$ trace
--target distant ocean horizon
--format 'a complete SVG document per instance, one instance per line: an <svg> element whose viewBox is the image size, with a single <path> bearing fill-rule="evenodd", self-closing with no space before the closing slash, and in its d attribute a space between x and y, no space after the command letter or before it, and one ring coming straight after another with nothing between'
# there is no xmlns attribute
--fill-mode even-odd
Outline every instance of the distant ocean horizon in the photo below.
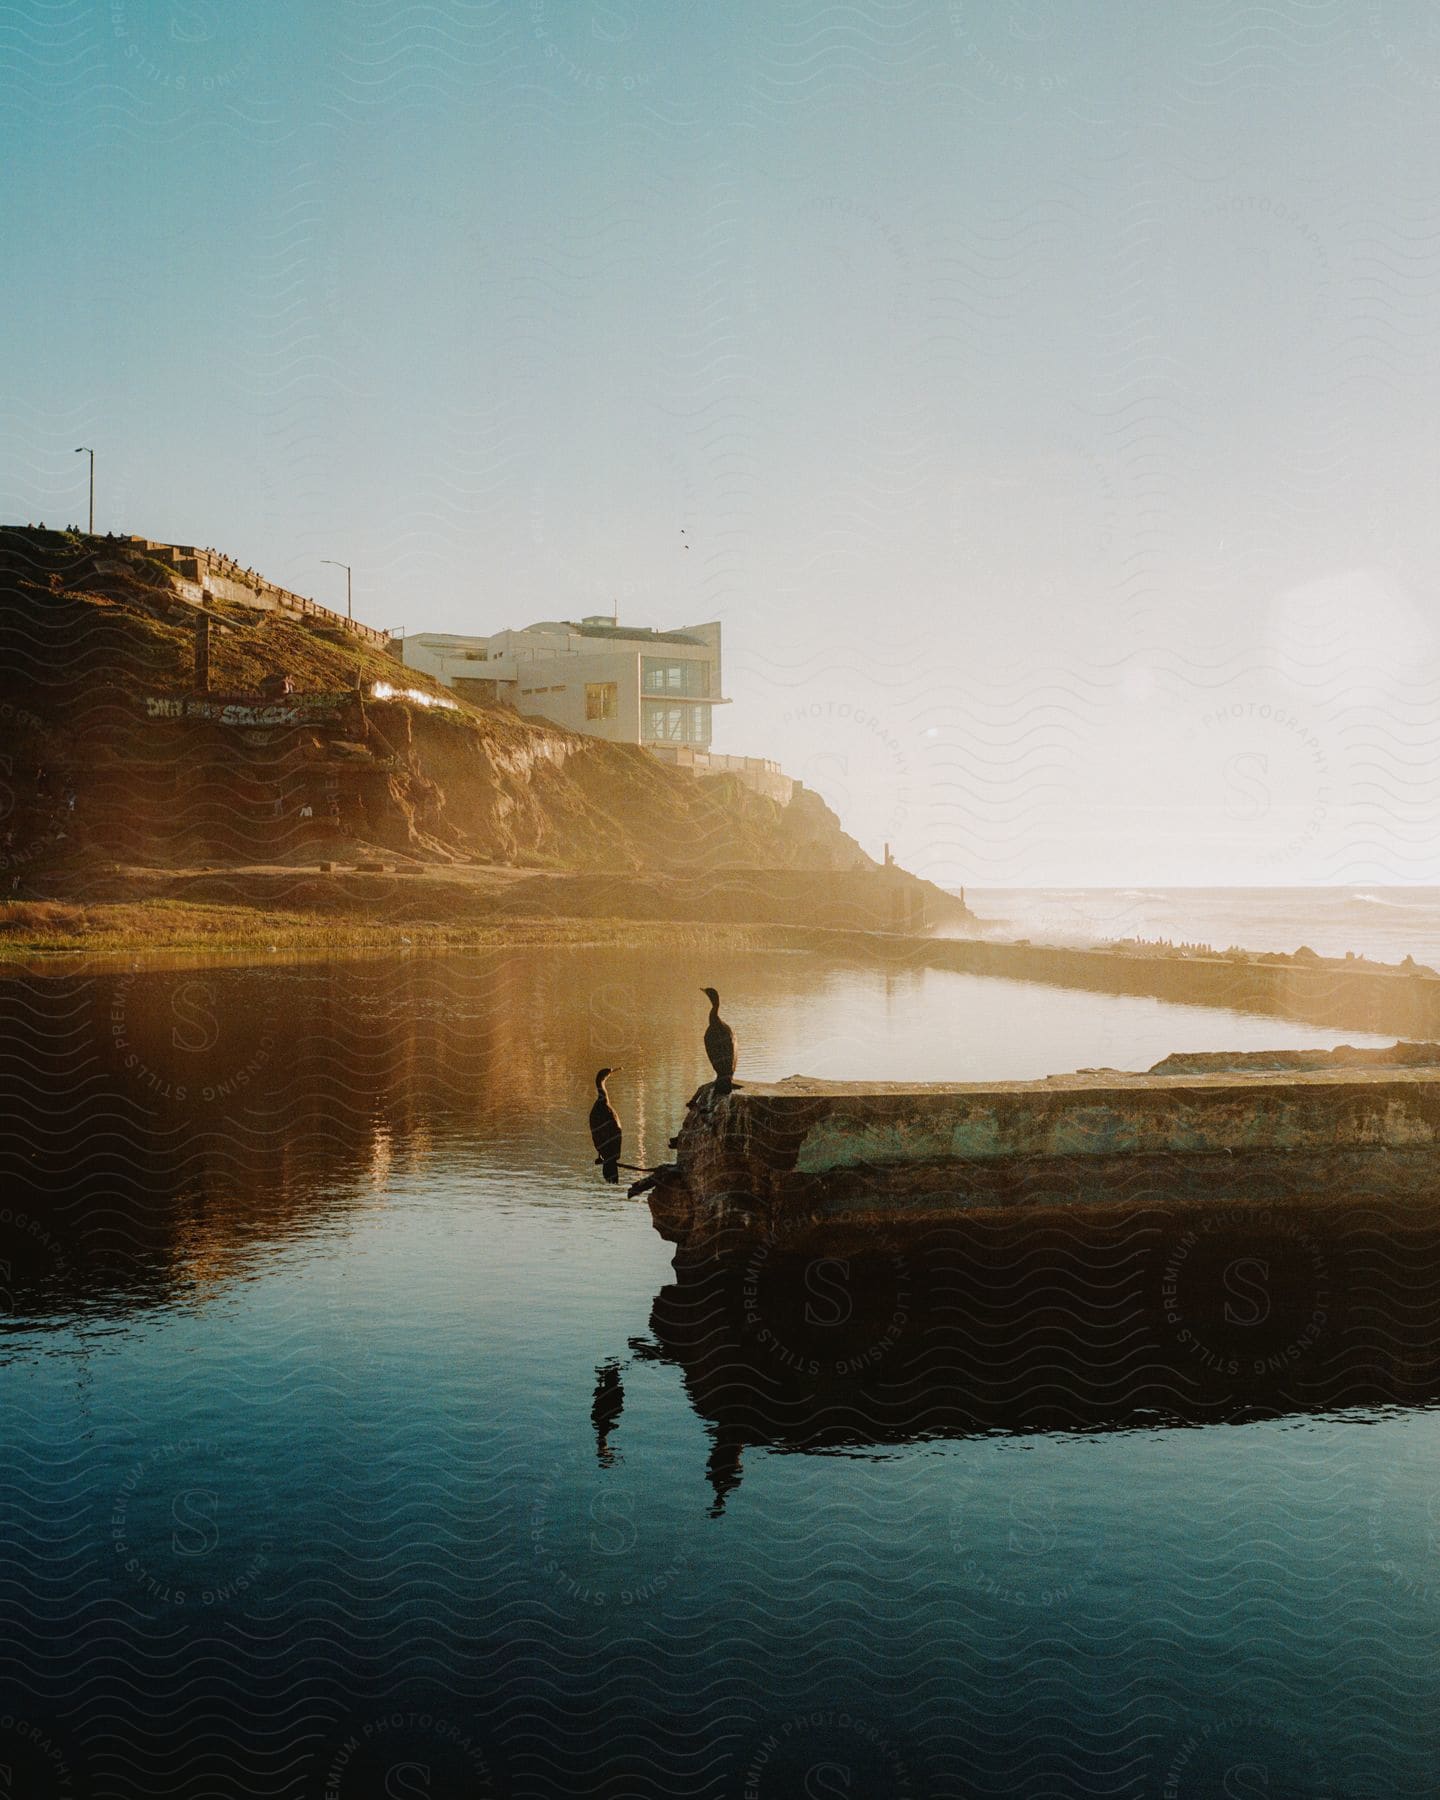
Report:
<svg viewBox="0 0 1440 1800"><path fill-rule="evenodd" d="M1293 951L1304 945L1325 956L1343 956L1347 951L1383 962L1400 962L1406 955L1440 970L1440 887L1356 885L1332 887L1184 888L966 888L966 899L991 936L1084 945L1133 938L1208 944L1219 951L1233 946L1259 951Z"/></svg>

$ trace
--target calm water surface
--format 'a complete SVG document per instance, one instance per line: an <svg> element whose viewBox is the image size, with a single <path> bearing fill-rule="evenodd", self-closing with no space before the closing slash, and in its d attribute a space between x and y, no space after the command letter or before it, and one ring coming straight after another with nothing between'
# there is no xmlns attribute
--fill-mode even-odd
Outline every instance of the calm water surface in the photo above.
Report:
<svg viewBox="0 0 1440 1800"><path fill-rule="evenodd" d="M1427 1207L1400 1216L1366 1197L1216 1219L1174 1214L1137 1192L1106 1221L1019 1222L786 1271L768 1249L741 1266L675 1268L643 1205L598 1182L584 1125L595 1067L611 1063L631 1163L659 1161L701 1075L702 982L719 985L750 1076L1029 1077L1091 1064L1142 1068L1172 1050L1339 1042L1341 1035L1254 1018L923 971L899 976L794 957L523 951L466 958L13 981L4 987L5 1192L0 1200L0 1539L0 1760L15 1794L359 1796L1381 1796L1440 1792L1440 1434L1434 1337L1440 1250Z"/></svg>

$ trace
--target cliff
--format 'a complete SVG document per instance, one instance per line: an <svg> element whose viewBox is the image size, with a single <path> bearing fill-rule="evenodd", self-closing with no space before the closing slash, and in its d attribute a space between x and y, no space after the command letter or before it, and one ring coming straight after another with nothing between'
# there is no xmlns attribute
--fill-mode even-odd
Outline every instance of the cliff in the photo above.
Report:
<svg viewBox="0 0 1440 1800"><path fill-rule="evenodd" d="M14 895L76 890L77 875L121 863L171 869L346 863L387 855L422 864L479 864L614 876L701 877L742 870L873 872L875 866L818 795L798 787L788 806L751 792L732 776L697 777L665 767L637 746L604 744L498 707L462 701L331 618L253 609L221 599L199 608L173 573L124 541L17 528L0 531L0 757L4 886ZM940 891L900 874L900 885L926 890L937 915L955 907ZM197 638L208 632L208 671L197 674Z"/></svg>

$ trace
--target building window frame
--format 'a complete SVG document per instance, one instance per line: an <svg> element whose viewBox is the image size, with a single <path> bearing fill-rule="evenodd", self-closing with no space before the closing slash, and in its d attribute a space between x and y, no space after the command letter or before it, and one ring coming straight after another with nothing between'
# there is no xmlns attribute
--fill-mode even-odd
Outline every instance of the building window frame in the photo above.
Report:
<svg viewBox="0 0 1440 1800"><path fill-rule="evenodd" d="M614 681L585 683L585 716L587 722L613 720L618 717L618 683Z"/></svg>
<svg viewBox="0 0 1440 1800"><path fill-rule="evenodd" d="M644 742L688 745L694 748L709 748L711 739L709 707L685 701L659 700L647 697L644 702L642 725Z"/></svg>
<svg viewBox="0 0 1440 1800"><path fill-rule="evenodd" d="M645 655L642 660L642 693L659 698L704 698L710 695L712 663L709 658L668 658Z"/></svg>

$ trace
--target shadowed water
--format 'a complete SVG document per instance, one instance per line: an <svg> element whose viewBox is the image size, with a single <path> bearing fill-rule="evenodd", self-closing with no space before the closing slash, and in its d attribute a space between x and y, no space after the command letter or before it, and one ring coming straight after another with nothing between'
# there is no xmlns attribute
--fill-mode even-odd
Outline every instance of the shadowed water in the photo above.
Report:
<svg viewBox="0 0 1440 1800"><path fill-rule="evenodd" d="M521 951L444 960L15 979L5 984L3 1197L0 1201L0 1533L0 1756L17 1795L854 1795L1376 1796L1431 1791L1437 1743L1440 1233L1429 1207L1330 1193L1291 1209L1176 1210L1155 1192L1126 1193L1102 1219L1057 1213L879 1242L868 1257L790 1258L782 1242L673 1264L644 1207L601 1183L584 1124L596 1067L610 1063L628 1163L657 1162L704 1070L702 983L715 982L741 1041L741 1077L973 1078L1152 1063L1171 1050L1337 1043L1341 1035L1272 1021L925 971L893 976L792 956Z"/></svg>

